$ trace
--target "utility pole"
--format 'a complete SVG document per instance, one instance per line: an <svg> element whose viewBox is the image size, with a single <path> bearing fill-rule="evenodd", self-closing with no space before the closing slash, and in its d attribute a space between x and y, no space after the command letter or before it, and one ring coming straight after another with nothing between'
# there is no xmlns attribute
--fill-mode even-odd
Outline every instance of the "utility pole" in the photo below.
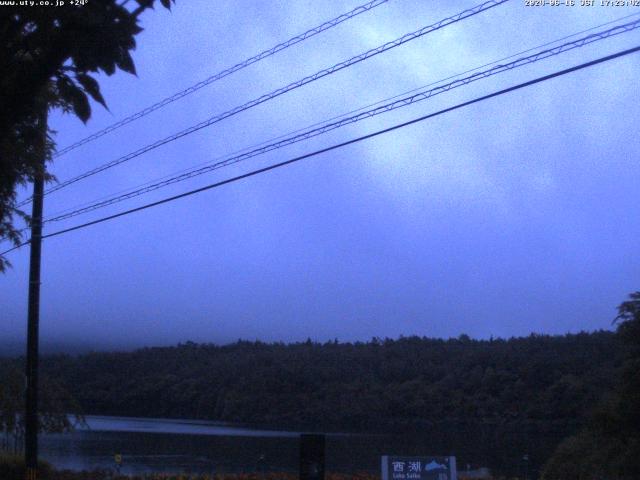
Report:
<svg viewBox="0 0 640 480"><path fill-rule="evenodd" d="M37 152L40 158L34 174L34 184L32 205L29 282L26 370L25 438L25 454L26 480L37 480L38 446L38 373L39 349L40 278L42 230L45 165L47 153L47 127L48 105L44 99L43 111L40 117L39 122L42 133L41 145Z"/></svg>

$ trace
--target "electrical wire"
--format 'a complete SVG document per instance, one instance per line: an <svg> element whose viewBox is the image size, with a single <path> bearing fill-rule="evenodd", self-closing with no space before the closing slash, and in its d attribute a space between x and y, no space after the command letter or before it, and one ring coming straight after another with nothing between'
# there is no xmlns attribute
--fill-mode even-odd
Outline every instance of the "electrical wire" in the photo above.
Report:
<svg viewBox="0 0 640 480"><path fill-rule="evenodd" d="M639 15L639 12L624 16L554 40L481 65L430 83L375 102L312 124L240 149L219 157L211 161L204 162L189 168L177 171L132 187L129 187L84 203L71 207L65 208L53 214L53 216L58 216L95 203L110 199L123 194L132 192L160 181L174 177L217 162L235 155L246 152L267 144L330 122L365 110L375 106L407 95L461 76L524 54L597 29Z"/></svg>
<svg viewBox="0 0 640 480"><path fill-rule="evenodd" d="M122 127L201 89L202 88L290 47L359 15L369 11L389 1L387 0L373 0L307 31L275 46L261 52L231 67L221 71L148 107L71 144L55 153L53 157L58 158L75 149Z"/></svg>
<svg viewBox="0 0 640 480"><path fill-rule="evenodd" d="M262 96L226 112L217 115L186 129L157 141L126 155L81 174L46 190L44 195L52 193L84 179L123 163L171 142L228 118L307 84L351 66L391 49L457 22L475 15L509 1L510 0L490 0L481 4L418 30L404 35L394 40L325 69ZM30 196L16 206L22 206L31 200Z"/></svg>
<svg viewBox="0 0 640 480"><path fill-rule="evenodd" d="M78 225L43 235L42 238L50 238L81 229L170 202L205 191L238 181L285 166L334 150L412 125L443 114L502 95L596 65L610 61L640 51L640 46L631 48L540 77L464 102L455 105L396 125L306 154L243 174L230 178L193 190L121 212ZM0 253L0 257L31 242L27 241L4 252Z"/></svg>
<svg viewBox="0 0 640 480"><path fill-rule="evenodd" d="M323 134L341 127L428 99L434 96L488 77L526 65L624 33L640 28L640 19L623 25L616 26L607 30L589 35L567 43L524 57L519 58L506 64L500 64L491 68L437 87L432 89L411 95L367 111L324 125L247 152L226 158L225 160L186 172L121 195L113 196L109 199L90 204L62 214L45 219L45 223L60 221L64 220L133 198L169 185L177 183L245 160Z"/></svg>

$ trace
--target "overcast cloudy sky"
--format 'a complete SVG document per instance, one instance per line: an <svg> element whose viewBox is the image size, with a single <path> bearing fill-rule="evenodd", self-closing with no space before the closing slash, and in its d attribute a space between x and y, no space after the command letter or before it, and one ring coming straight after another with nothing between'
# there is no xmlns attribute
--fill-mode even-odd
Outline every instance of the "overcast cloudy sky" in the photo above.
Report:
<svg viewBox="0 0 640 480"><path fill-rule="evenodd" d="M502 337L611 328L616 306L632 291L640 289L640 200L638 77L640 53L505 95L358 144L226 186L43 242L41 341L129 346L194 341L228 342L238 338L291 341L314 339L362 340L400 335ZM46 216L208 161L294 130L627 15L640 13L640 8L560 6L527 7L523 0L514 0L312 83L45 198ZM110 112L97 105L87 127L74 117L50 114L60 148L267 48L360 5L364 1L179 1L171 13L161 9L145 14L135 56L138 78L122 73L100 80ZM57 160L51 170L62 181L333 64L477 4L471 1L392 1L235 74ZM181 192L402 122L557 70L640 44L640 31L635 31L481 81L417 104L68 221L47 225L47 233ZM28 248L10 254L14 268L0 277L1 324L6 339L20 341L26 334Z"/></svg>

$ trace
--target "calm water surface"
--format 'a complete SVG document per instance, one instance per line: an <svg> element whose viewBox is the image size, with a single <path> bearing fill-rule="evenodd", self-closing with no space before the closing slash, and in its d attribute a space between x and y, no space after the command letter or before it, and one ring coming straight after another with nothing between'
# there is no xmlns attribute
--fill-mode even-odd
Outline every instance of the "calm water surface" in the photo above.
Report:
<svg viewBox="0 0 640 480"><path fill-rule="evenodd" d="M209 473L252 471L263 468L268 471L296 471L299 452L298 448L299 432L252 429L240 426L205 421L96 416L87 416L86 425L71 433L43 435L40 439L40 456L58 468L75 470L112 469L116 468L115 453L122 456L121 473L132 474L159 472L176 472ZM265 460L261 467L258 463L259 456L264 456ZM330 434L331 438L344 436L341 434Z"/></svg>
<svg viewBox="0 0 640 480"><path fill-rule="evenodd" d="M58 468L75 470L116 469L114 454L122 455L121 473L136 474L167 472L180 473L231 473L258 471L277 471L296 472L299 464L299 432L255 429L243 426L203 421L95 416L87 416L87 427L78 428L74 433L45 435L40 437L40 456ZM456 455L459 469L464 469L468 462L473 466L489 466L497 473L516 475L522 474L525 467L522 460L526 452L528 460L526 467L531 479L563 435L518 430L500 431L490 428L475 428L471 430L440 429L423 432L391 435L363 435L328 433L326 443L326 467L328 471L349 473L366 471L379 473L381 455ZM260 456L266 458L262 464L257 463Z"/></svg>

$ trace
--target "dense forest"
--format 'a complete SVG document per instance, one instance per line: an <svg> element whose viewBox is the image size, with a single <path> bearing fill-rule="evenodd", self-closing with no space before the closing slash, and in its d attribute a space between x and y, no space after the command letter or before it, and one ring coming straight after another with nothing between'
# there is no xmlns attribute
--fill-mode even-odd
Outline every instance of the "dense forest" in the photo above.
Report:
<svg viewBox="0 0 640 480"><path fill-rule="evenodd" d="M533 336L503 340L473 340L465 336L448 340L411 337L396 339L374 339L367 343L310 342L288 344L239 341L225 346L189 343L174 347L148 348L126 353L94 353L77 356L47 356L42 359L43 376L61 383L78 401L85 413L94 414L195 418L256 424L329 429L383 431L396 428L417 428L440 422L481 422L490 423L533 422L562 425L579 425L605 391L611 390L619 370L622 352L613 333L601 332L559 336Z"/></svg>
<svg viewBox="0 0 640 480"><path fill-rule="evenodd" d="M522 471L523 453L528 453L530 472L539 471L560 444L553 461L565 466L569 457L564 439L575 444L572 435L582 435L603 404L628 373L629 346L622 335L603 331L560 336L534 335L522 338L474 340L465 335L453 340L407 337L350 343L330 342L270 343L242 341L222 346L189 342L173 347L142 348L137 351L44 356L41 361L42 379L70 393L83 414L93 414L204 419L279 428L333 431L358 431L423 435L432 451L456 452L462 460L514 475ZM6 379L9 371L19 372L23 359L0 359L0 374Z"/></svg>

